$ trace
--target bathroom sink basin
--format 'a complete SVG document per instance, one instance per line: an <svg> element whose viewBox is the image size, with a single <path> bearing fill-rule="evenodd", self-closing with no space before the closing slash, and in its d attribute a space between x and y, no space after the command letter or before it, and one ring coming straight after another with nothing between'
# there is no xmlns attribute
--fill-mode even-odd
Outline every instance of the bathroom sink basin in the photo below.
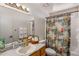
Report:
<svg viewBox="0 0 79 59"><path fill-rule="evenodd" d="M21 47L17 48L16 52L20 55L30 55L35 49L35 47L33 46L27 46L25 47Z"/></svg>
<svg viewBox="0 0 79 59"><path fill-rule="evenodd" d="M25 47L20 47L18 48L18 52L21 53L25 54L31 47L29 46Z"/></svg>

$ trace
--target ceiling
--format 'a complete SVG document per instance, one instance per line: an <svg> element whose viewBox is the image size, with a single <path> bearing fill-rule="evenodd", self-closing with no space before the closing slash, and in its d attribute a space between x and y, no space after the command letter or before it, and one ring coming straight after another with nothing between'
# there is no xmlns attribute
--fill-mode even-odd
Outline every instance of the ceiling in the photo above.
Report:
<svg viewBox="0 0 79 59"><path fill-rule="evenodd" d="M48 17L49 15L49 13L53 12L64 9L68 8L72 6L79 5L79 4L71 3L24 3L26 4L22 4L24 5L30 9L30 14L34 15L32 16L44 17Z"/></svg>
<svg viewBox="0 0 79 59"><path fill-rule="evenodd" d="M72 6L79 5L79 4L69 3L19 3L29 8L30 9L30 13L32 16L45 18L46 17L48 17L50 12L54 12L60 10L65 9ZM27 16L29 20L30 17L30 19L34 17L31 17L28 15L23 14L13 10L6 8L0 7L0 15L8 14L7 15L9 14L14 16L11 17L14 17L15 15L15 19L17 16L17 18L22 19L26 19L26 15ZM16 13L17 13L17 14L16 15Z"/></svg>
<svg viewBox="0 0 79 59"><path fill-rule="evenodd" d="M27 4L22 4L24 5L30 9L30 14L34 15L32 16L44 17L48 16L49 14L50 11L51 13L53 5L52 3L48 4L49 5L45 7L44 4L46 3L25 3Z"/></svg>

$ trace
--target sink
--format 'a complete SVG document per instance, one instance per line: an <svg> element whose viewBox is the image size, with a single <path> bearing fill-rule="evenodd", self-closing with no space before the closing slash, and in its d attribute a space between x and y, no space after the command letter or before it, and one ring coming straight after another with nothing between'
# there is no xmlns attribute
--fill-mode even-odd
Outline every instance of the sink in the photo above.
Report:
<svg viewBox="0 0 79 59"><path fill-rule="evenodd" d="M32 47L28 46L26 47L20 47L18 48L18 52L23 54L27 53L27 51Z"/></svg>
<svg viewBox="0 0 79 59"><path fill-rule="evenodd" d="M32 54L34 52L38 50L42 47L46 45L44 44L29 44L29 45L25 47L21 47L21 46L16 49L16 53L21 56L28 56Z"/></svg>
<svg viewBox="0 0 79 59"><path fill-rule="evenodd" d="M35 46L28 46L24 47L20 47L16 49L16 52L20 55L29 55L35 50Z"/></svg>

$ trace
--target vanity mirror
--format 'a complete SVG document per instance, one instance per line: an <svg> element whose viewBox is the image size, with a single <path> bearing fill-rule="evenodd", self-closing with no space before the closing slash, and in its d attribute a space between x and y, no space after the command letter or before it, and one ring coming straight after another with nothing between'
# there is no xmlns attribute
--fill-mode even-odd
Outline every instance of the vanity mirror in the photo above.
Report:
<svg viewBox="0 0 79 59"><path fill-rule="evenodd" d="M19 38L22 38L28 35L32 35L32 28L33 28L32 25L34 17L33 16L29 14L30 15L26 14L23 13L19 12L18 12L15 10L1 6L1 3L0 5L0 37L6 38L5 39L5 44L12 43L10 42L18 41ZM34 30L35 29L33 29L33 30Z"/></svg>

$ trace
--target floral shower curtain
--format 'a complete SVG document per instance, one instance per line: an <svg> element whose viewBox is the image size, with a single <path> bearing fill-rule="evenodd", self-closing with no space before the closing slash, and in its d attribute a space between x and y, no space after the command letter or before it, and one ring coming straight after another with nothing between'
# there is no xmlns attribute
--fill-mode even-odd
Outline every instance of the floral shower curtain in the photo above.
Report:
<svg viewBox="0 0 79 59"><path fill-rule="evenodd" d="M47 42L47 46L53 49L58 53L56 54L63 55L70 55L69 51L70 45L70 14L66 14L68 15L59 16L57 17L47 18L46 25L46 36Z"/></svg>

